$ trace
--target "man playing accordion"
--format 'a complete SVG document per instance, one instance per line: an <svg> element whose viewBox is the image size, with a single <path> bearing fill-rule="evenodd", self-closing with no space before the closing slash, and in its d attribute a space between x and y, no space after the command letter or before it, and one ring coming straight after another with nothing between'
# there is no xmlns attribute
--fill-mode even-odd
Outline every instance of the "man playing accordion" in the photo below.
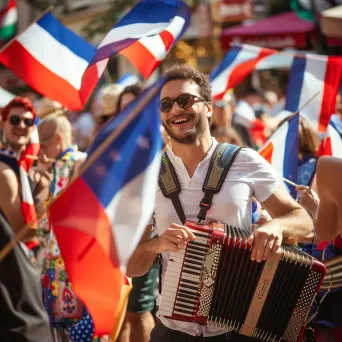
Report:
<svg viewBox="0 0 342 342"><path fill-rule="evenodd" d="M203 223L221 222L249 231L248 244L252 246L251 259L259 263L267 259L271 252L277 251L285 238L300 240L312 232L312 222L305 210L290 197L272 167L256 152L249 148L243 148L237 155L223 183L221 190L214 196L209 210ZM196 222L200 202L203 197L202 186L205 180L211 158L218 144L210 134L209 121L212 111L212 103L209 77L188 66L177 65L166 72L167 80L161 92L160 108L162 122L172 141L172 147L167 150L166 154L176 173L181 188L179 198L186 220ZM168 266L170 254L178 251L195 239L194 233L183 223L169 198L165 198L158 188L154 209L154 217L155 227L158 237L150 240L152 225L148 226L140 243L130 260L127 271L128 276L134 277L147 273L159 253L162 255L162 274L161 279L162 287L166 286L165 275ZM151 334L151 341L225 341L229 340L242 341L251 339L221 328L167 318L158 313L158 321ZM270 214L272 219L253 232L251 223L253 195Z"/></svg>

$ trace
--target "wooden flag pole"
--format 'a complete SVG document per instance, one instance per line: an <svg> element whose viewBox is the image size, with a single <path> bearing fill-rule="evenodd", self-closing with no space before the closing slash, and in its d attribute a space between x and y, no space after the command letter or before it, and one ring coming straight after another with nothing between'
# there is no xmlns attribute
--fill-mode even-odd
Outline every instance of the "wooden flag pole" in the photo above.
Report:
<svg viewBox="0 0 342 342"><path fill-rule="evenodd" d="M293 116L299 114L303 109L304 108L310 103L319 95L321 91L319 91L316 93L306 102L295 112L292 114L290 115Z"/></svg>
<svg viewBox="0 0 342 342"><path fill-rule="evenodd" d="M0 54L11 44L24 32L29 28L35 23L39 20L46 14L52 10L54 6L49 6L46 10L39 15L32 23L21 32L17 34L9 41L2 47L0 49Z"/></svg>
<svg viewBox="0 0 342 342"><path fill-rule="evenodd" d="M295 183L290 180L286 179L287 178L282 177L282 180L287 183L295 187L298 187L299 185Z"/></svg>

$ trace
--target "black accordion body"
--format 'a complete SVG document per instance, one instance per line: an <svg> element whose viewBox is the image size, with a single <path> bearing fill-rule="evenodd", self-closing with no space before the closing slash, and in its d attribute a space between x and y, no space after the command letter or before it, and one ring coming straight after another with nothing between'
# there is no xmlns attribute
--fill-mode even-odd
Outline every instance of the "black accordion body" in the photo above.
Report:
<svg viewBox="0 0 342 342"><path fill-rule="evenodd" d="M196 239L178 252L171 252L163 284L159 314L170 319L192 322L207 326L230 330L234 330L242 335L251 336L264 341L282 341L293 342L300 341L309 315L310 310L325 274L325 266L310 256L290 246L283 245L277 253L272 253L267 261L259 262L251 261L251 247L246 243L250 233L244 230L221 224L199 225L189 221L185 224L195 233Z"/></svg>

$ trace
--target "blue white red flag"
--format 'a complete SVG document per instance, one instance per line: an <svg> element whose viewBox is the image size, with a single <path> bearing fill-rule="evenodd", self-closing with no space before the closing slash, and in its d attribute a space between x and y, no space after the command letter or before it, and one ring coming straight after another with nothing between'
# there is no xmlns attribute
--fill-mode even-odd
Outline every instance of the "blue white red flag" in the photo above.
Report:
<svg viewBox="0 0 342 342"><path fill-rule="evenodd" d="M286 97L285 111L281 113L282 115L286 113L291 114L299 109L318 93L315 98L301 109L300 114L309 120L313 128L318 132L323 133L326 131L330 117L335 112L336 97L341 79L342 67L342 58L338 57L324 56L320 56L307 54L304 56L295 57L291 68Z"/></svg>
<svg viewBox="0 0 342 342"><path fill-rule="evenodd" d="M84 302L94 321L96 335L108 334L113 327L115 310L120 296L122 281L122 276L129 258L139 241L152 215L159 173L162 143L160 131L160 119L156 100L165 79L161 79L142 93L135 101L130 104L116 117L107 124L98 135L89 151L89 156L85 163L83 173L50 205L50 217L67 270L77 296Z"/></svg>
<svg viewBox="0 0 342 342"><path fill-rule="evenodd" d="M330 118L329 124L323 140L322 141L318 154L319 156L324 155L342 158L342 121L338 115L332 115Z"/></svg>
<svg viewBox="0 0 342 342"><path fill-rule="evenodd" d="M132 64L136 67L143 77L148 78L152 73L164 59L169 51L177 42L185 32L190 22L191 12L187 4L179 0L140 0L137 5L118 22L105 37L99 46L95 56L92 61L92 64L113 56L119 53L129 59Z"/></svg>
<svg viewBox="0 0 342 342"><path fill-rule="evenodd" d="M233 88L245 79L255 68L258 63L266 57L276 53L277 51L250 45L243 45L233 44L232 46L222 61L213 71L211 75L211 80L213 99L218 100L222 98L227 90Z"/></svg>
<svg viewBox="0 0 342 342"><path fill-rule="evenodd" d="M297 184L298 170L298 158L299 136L299 115L295 115L290 117L278 128L264 145L260 148L259 153L262 156L269 162L276 171L279 177L287 179ZM285 183L293 197L296 197L296 193L295 188L287 183Z"/></svg>

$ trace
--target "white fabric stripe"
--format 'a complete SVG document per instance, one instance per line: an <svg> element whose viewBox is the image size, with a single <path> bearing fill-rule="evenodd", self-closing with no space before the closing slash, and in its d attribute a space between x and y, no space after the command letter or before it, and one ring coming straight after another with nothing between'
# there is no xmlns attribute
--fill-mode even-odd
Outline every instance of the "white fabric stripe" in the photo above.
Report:
<svg viewBox="0 0 342 342"><path fill-rule="evenodd" d="M168 52L165 48L163 41L159 35L149 37L142 37L139 41L154 57L158 61L163 61ZM186 21L181 17L176 16L170 23L170 25L164 30L169 32L175 39L179 36Z"/></svg>
<svg viewBox="0 0 342 342"><path fill-rule="evenodd" d="M34 126L34 128L30 138L30 144L39 144L39 136L37 126Z"/></svg>
<svg viewBox="0 0 342 342"><path fill-rule="evenodd" d="M20 178L22 191L22 198L23 202L27 203L31 205L34 205L30 185L28 180L28 176L25 170L21 167L19 167Z"/></svg>
<svg viewBox="0 0 342 342"><path fill-rule="evenodd" d="M211 82L212 88L212 92L213 96L220 94L225 91L227 86L230 75L236 66L256 57L260 54L260 48L256 47L254 48L250 46L243 46L241 50L233 62L225 69Z"/></svg>
<svg viewBox="0 0 342 342"><path fill-rule="evenodd" d="M51 71L71 84L76 89L79 91L83 74L89 63L75 54L59 42L40 26L35 23L33 25L20 35L17 39L20 44L38 61Z"/></svg>
<svg viewBox="0 0 342 342"><path fill-rule="evenodd" d="M112 224L112 229L122 269L124 270L129 258L139 242L143 233L150 220L153 213L154 204L157 187L157 182L160 166L161 155L159 152L152 162L144 172L134 179L117 193L109 205L105 209L107 215Z"/></svg>
<svg viewBox="0 0 342 342"><path fill-rule="evenodd" d="M6 27L12 25L13 25L17 22L18 18L18 12L16 7L12 7L3 17L3 19L1 22L1 27Z"/></svg>
<svg viewBox="0 0 342 342"><path fill-rule="evenodd" d="M140 38L145 36L154 35L159 33L164 30L168 23L169 22L161 22L159 23L140 23L132 24L114 28L110 30L103 40L99 46L100 48L109 44L129 38Z"/></svg>
<svg viewBox="0 0 342 342"><path fill-rule="evenodd" d="M286 123L281 126L274 134L272 138L273 148L272 161L271 165L276 171L279 177L283 177L284 164L285 150L286 137L288 132L289 126L287 121Z"/></svg>
<svg viewBox="0 0 342 342"><path fill-rule="evenodd" d="M11 93L0 87L0 107L5 107L15 96L15 95Z"/></svg>
<svg viewBox="0 0 342 342"><path fill-rule="evenodd" d="M320 58L314 58L318 56L307 55L306 65L301 92L299 104L299 108L303 105L318 92L320 92L311 102L304 107L301 113L311 124L317 132L319 128L319 119L322 107L324 92L325 77L327 68L327 56L320 56Z"/></svg>
<svg viewBox="0 0 342 342"><path fill-rule="evenodd" d="M335 157L342 158L342 140L339 134L334 128L329 125L328 128L328 136L330 136L331 143L332 155Z"/></svg>

